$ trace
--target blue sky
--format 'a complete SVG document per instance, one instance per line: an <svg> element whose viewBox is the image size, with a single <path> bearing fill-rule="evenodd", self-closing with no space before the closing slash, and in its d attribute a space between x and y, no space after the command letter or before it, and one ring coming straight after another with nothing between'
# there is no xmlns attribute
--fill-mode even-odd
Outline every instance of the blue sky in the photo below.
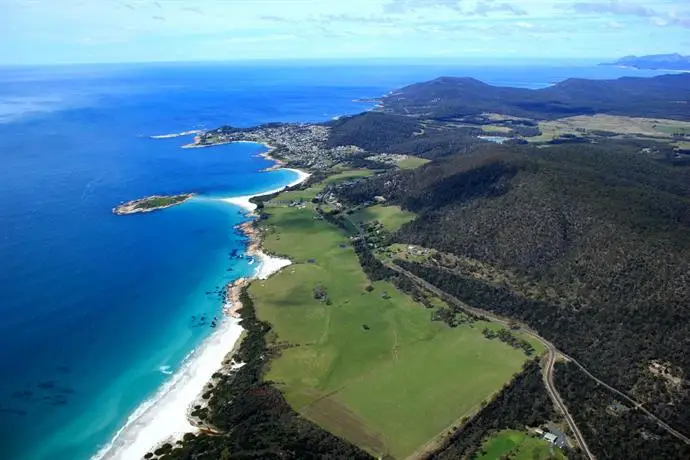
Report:
<svg viewBox="0 0 690 460"><path fill-rule="evenodd" d="M0 0L0 64L38 64L80 62L116 62L214 60L358 58L455 58L474 59L522 57L539 58L607 58L625 55L670 52L690 53L690 0L351 0Z"/></svg>

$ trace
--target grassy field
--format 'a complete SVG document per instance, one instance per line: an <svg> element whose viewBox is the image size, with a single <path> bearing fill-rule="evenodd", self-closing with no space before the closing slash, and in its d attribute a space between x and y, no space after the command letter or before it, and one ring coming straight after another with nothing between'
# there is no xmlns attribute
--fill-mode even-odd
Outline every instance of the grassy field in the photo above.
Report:
<svg viewBox="0 0 690 460"><path fill-rule="evenodd" d="M173 196L151 197L143 199L137 203L134 207L136 209L148 209L162 207L180 203L188 199L190 195L175 195Z"/></svg>
<svg viewBox="0 0 690 460"><path fill-rule="evenodd" d="M682 135L690 135L690 123L676 122L671 123L673 124L657 124L655 127L656 130L663 133L671 135L679 134Z"/></svg>
<svg viewBox="0 0 690 460"><path fill-rule="evenodd" d="M344 170L328 177L326 180L307 189L303 190L299 190L282 193L278 199L279 202L292 201L310 201L318 195L323 190L326 185L339 183L354 179L373 175L373 172L369 170L359 169L351 169L349 170Z"/></svg>
<svg viewBox="0 0 690 460"><path fill-rule="evenodd" d="M346 170L330 176L321 183L325 185L333 184L350 180L363 177L367 177L373 175L373 173L371 170L363 169L352 169Z"/></svg>
<svg viewBox="0 0 690 460"><path fill-rule="evenodd" d="M483 322L451 329L443 323L431 321L432 310L425 308L386 282L371 283L362 270L348 237L335 227L316 217L310 204L302 209L283 207L277 204L265 208L270 218L260 224L265 230L264 246L267 251L289 256L295 263L267 280L252 283L250 293L255 299L259 317L274 325L269 340L282 353L269 363L267 377L284 392L289 403L303 414L332 432L378 455L389 454L396 458L404 458L466 415L471 414L519 370L526 357L522 352L497 341L488 340L482 336ZM321 299L315 299L315 292L321 292ZM281 202L285 199L281 194L275 202Z"/></svg>
<svg viewBox="0 0 690 460"><path fill-rule="evenodd" d="M547 141L564 134L584 135L583 131L604 131L613 133L663 138L668 138L674 133L690 133L690 122L662 119L639 118L599 114L592 116L576 116L538 123L542 132L540 136L527 138L534 142Z"/></svg>
<svg viewBox="0 0 690 460"><path fill-rule="evenodd" d="M509 458L512 460L564 460L567 458L560 449L551 446L548 442L541 439L530 436L526 433L510 430L505 430L498 433L486 441L483 445L481 451L474 456L474 460L496 460L502 458Z"/></svg>
<svg viewBox="0 0 690 460"><path fill-rule="evenodd" d="M392 206L374 205L363 209L353 214L352 219L356 222L360 223L373 221L375 220L381 223L388 231L396 231L404 224L415 219L417 214L403 210L398 206Z"/></svg>
<svg viewBox="0 0 690 460"><path fill-rule="evenodd" d="M430 160L418 157L412 156L407 156L406 158L397 162L397 166L401 169L415 169L421 166L430 162Z"/></svg>
<svg viewBox="0 0 690 460"><path fill-rule="evenodd" d="M508 134L512 132L512 129L508 127L504 126L496 125L482 125L481 127L482 131L488 134Z"/></svg>
<svg viewBox="0 0 690 460"><path fill-rule="evenodd" d="M690 150L690 141L680 141L673 144L675 145L675 146L681 149L686 150Z"/></svg>

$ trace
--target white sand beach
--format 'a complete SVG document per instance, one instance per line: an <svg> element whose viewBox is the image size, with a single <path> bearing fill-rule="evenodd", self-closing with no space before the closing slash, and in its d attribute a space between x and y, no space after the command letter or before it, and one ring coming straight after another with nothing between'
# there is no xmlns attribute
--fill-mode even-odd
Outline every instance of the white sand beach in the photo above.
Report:
<svg viewBox="0 0 690 460"><path fill-rule="evenodd" d="M202 132L201 130L189 130L191 131L186 131L178 133L167 134L159 135L153 135L149 137L152 139L166 139L198 134Z"/></svg>
<svg viewBox="0 0 690 460"><path fill-rule="evenodd" d="M202 391L204 386L211 380L213 374L221 368L224 358L233 349L243 330L237 319L225 317L221 320L217 330L186 358L182 366L160 390L150 399L142 404L128 419L125 425L116 435L113 440L95 455L91 460L125 460L140 459L158 445L170 440L174 442L188 432L198 431L188 420L188 411Z"/></svg>
<svg viewBox="0 0 690 460"><path fill-rule="evenodd" d="M289 259L276 257L266 254L262 251L257 251L256 256L260 259L260 264L257 270L255 277L261 280L265 280L273 274L292 263Z"/></svg>
<svg viewBox="0 0 690 460"><path fill-rule="evenodd" d="M283 169L292 171L298 174L298 178L289 184L285 186L275 189L258 193L257 194L226 198L222 199L224 201L240 207L244 209L248 212L252 212L256 209L256 205L250 202L250 199L255 197L274 194L283 190L288 187L291 187L299 184L307 180L312 175L307 172L291 168L280 168Z"/></svg>
<svg viewBox="0 0 690 460"><path fill-rule="evenodd" d="M199 430L189 422L188 414L214 373L220 369L227 354L233 350L243 331L237 318L225 316L221 321L217 330L197 349L188 355L182 366L154 396L142 404L128 419L125 425L115 436L112 441L93 456L91 460L124 460L139 459L165 442L174 442L182 438L185 433ZM253 279L265 279L291 263L289 259L270 256L259 249L259 244L256 240L247 251L259 261ZM248 201L253 197L272 194L305 181L311 174L295 169L286 168L298 174L298 178L286 186L280 188L251 195L221 199L224 201L241 207L249 212L255 211L256 206Z"/></svg>

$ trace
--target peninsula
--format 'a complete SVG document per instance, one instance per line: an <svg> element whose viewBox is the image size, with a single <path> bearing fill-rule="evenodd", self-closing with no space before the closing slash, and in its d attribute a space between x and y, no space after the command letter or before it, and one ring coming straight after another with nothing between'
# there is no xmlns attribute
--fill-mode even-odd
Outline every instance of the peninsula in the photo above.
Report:
<svg viewBox="0 0 690 460"><path fill-rule="evenodd" d="M671 54L663 54L639 56L625 56L613 62L600 64L602 65L627 67L644 70L658 70L681 71L690 71L690 56L685 56L677 53Z"/></svg>
<svg viewBox="0 0 690 460"><path fill-rule="evenodd" d="M113 209L113 213L117 215L126 215L130 214L150 212L178 205L188 200L195 195L191 193L187 193L185 194L181 194L169 196L161 195L154 195L130 201L119 205Z"/></svg>

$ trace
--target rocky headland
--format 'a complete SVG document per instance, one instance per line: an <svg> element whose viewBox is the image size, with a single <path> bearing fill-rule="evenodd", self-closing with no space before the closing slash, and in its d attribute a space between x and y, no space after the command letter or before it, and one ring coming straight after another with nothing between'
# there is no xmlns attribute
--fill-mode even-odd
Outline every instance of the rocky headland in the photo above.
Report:
<svg viewBox="0 0 690 460"><path fill-rule="evenodd" d="M194 193L188 193L169 196L159 195L154 195L126 202L119 205L113 209L113 213L117 215L125 215L139 213L151 212L162 209L181 204L194 196Z"/></svg>

